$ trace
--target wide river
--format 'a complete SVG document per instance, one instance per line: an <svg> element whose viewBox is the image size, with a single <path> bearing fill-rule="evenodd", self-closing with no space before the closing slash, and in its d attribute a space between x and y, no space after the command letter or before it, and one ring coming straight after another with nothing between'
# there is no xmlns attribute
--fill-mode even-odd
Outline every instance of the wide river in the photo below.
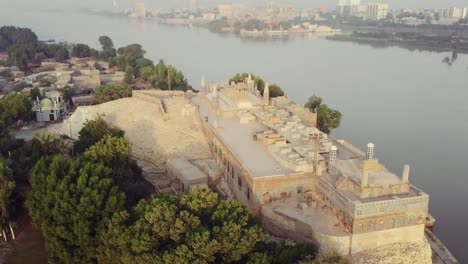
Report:
<svg viewBox="0 0 468 264"><path fill-rule="evenodd" d="M450 66L441 61L452 54L411 51L399 48L376 49L369 46L329 41L319 37L311 37L272 41L260 41L244 40L231 36L222 36L197 28L163 26L151 21L139 22L121 18L102 17L71 10L36 11L24 9L14 12L4 9L0 11L0 25L14 25L32 28L43 39L85 43L98 48L98 37L105 34L111 37L117 46L140 42L147 52L147 57L155 61L162 59L182 70L194 87L198 88L202 74L209 81L222 81L239 72L252 72L261 76L271 83L276 83L283 87L289 97L302 104L313 94L321 95L328 105L341 111L344 115L341 127L332 132L335 137L345 139L364 149L367 142L373 142L376 146L376 154L387 168L400 175L404 164L410 164L412 169L410 179L415 185L430 194L430 213L436 217L437 221L434 231L461 263L468 263L468 207L468 55L462 55Z"/></svg>

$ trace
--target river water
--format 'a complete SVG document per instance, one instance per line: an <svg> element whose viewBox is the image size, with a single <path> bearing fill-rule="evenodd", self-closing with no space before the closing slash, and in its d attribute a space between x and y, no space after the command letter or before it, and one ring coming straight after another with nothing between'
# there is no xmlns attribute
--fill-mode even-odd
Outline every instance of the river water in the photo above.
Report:
<svg viewBox="0 0 468 264"><path fill-rule="evenodd" d="M15 12L2 8L0 12L0 25L14 25L32 28L43 39L54 39L59 41L82 42L98 48L98 36L109 35L117 46L140 42L147 52L147 57L155 61L162 59L183 71L192 85L198 89L202 74L209 81L223 81L238 72L252 72L283 87L289 97L297 102L304 103L311 94L321 95L328 105L341 111L344 115L341 127L332 132L335 137L345 139L362 148L369 142L376 144L376 154L385 166L400 175L404 164L410 164L412 169L410 178L413 183L430 194L430 213L436 217L437 221L434 231L461 263L468 263L468 228L466 222L468 214L468 55L459 55L450 67L441 61L452 54L411 51L399 48L385 48L377 49L364 45L329 41L320 37L308 37L286 40L264 41L243 40L232 36L221 36L199 28L175 27L159 25L154 21L139 22L121 18L108 18L71 10L42 11L22 9Z"/></svg>

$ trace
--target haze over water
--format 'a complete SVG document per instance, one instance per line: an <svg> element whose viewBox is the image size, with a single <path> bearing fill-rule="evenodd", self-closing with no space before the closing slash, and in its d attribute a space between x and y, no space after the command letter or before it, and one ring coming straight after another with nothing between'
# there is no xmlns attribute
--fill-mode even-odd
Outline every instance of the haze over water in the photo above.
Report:
<svg viewBox="0 0 468 264"><path fill-rule="evenodd" d="M431 195L429 212L437 218L435 232L461 263L468 263L467 241L468 229L464 219L468 216L468 153L468 55L460 55L451 67L441 61L452 54L411 51L399 48L375 49L369 46L328 41L322 38L297 38L286 41L254 41L242 40L232 36L219 36L204 29L163 26L151 21L143 22L122 19L102 17L71 10L51 11L39 11L31 9L6 10L0 7L0 25L13 25L32 28L42 39L85 43L98 48L98 36L105 35L111 37L117 47L133 43L141 43L147 52L147 57L155 61L162 59L183 71L194 88L198 88L202 74L209 81L217 82L225 80L238 72L253 72L271 83L278 83L295 102L304 103L311 94L321 95L329 106L340 110L344 115L341 127L333 132L334 137L347 140L363 149L368 141L376 144L376 154L390 170L400 175L404 164L410 164L412 169L410 179L415 185Z"/></svg>

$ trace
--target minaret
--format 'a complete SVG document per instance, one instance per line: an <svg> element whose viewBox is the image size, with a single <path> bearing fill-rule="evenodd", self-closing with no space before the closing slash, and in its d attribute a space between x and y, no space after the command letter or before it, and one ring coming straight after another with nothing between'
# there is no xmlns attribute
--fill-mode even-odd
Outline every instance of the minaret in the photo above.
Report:
<svg viewBox="0 0 468 264"><path fill-rule="evenodd" d="M206 83L205 78L203 75L201 81L200 91L202 94L206 94Z"/></svg>
<svg viewBox="0 0 468 264"><path fill-rule="evenodd" d="M402 181L405 183L409 183L410 170L410 166L409 165L405 165L403 170Z"/></svg>
<svg viewBox="0 0 468 264"><path fill-rule="evenodd" d="M374 158L375 145L373 143L369 143L367 146L366 159L369 160L373 160Z"/></svg>
<svg viewBox="0 0 468 264"><path fill-rule="evenodd" d="M217 109L218 103L217 88L217 86L215 85L213 86L212 97L212 102Z"/></svg>
<svg viewBox="0 0 468 264"><path fill-rule="evenodd" d="M264 105L269 105L270 98L269 89L269 84L267 83L265 83L265 86L263 95L263 99Z"/></svg>

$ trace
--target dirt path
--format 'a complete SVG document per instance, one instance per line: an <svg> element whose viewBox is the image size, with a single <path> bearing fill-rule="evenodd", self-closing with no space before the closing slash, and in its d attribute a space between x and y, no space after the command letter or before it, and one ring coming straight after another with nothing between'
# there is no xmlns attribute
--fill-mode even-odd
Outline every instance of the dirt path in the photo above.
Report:
<svg viewBox="0 0 468 264"><path fill-rule="evenodd" d="M14 221L17 226L15 230L17 236L16 240L11 240L7 243L0 244L0 263L17 264L47 264L47 255L44 246L43 238L41 232L31 225L31 220L25 209L21 209L17 217Z"/></svg>

